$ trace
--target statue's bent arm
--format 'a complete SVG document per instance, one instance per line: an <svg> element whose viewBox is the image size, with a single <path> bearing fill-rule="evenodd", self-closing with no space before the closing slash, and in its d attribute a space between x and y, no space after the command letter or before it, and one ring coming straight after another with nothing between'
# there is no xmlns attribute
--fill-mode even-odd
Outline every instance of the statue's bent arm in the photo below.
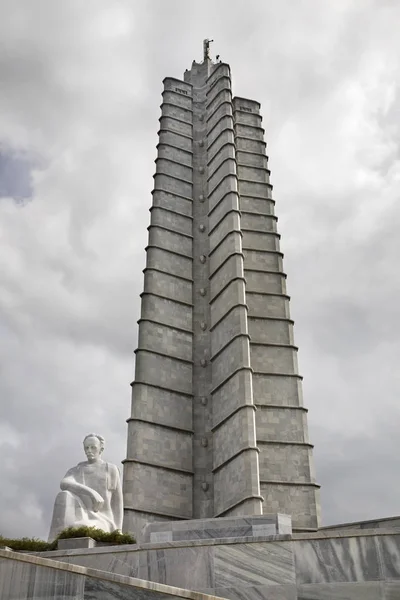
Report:
<svg viewBox="0 0 400 600"><path fill-rule="evenodd" d="M70 491L80 496L83 494L90 495L88 496L93 497L94 493L94 489L93 491L90 487L84 485L77 482L73 476L67 474L62 480L60 484L61 491Z"/></svg>

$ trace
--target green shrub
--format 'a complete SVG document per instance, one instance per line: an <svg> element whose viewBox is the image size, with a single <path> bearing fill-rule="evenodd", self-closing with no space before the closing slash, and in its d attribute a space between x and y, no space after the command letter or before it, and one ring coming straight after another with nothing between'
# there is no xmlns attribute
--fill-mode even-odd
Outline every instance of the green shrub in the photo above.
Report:
<svg viewBox="0 0 400 600"><path fill-rule="evenodd" d="M14 539L6 538L0 535L0 545L8 547L15 551L23 551L42 552L51 550L55 550L57 546L57 540L51 543L46 542L42 540L35 538L28 538Z"/></svg>
<svg viewBox="0 0 400 600"><path fill-rule="evenodd" d="M0 535L0 546L7 546L15 551L19 551L42 552L56 550L58 539L64 539L84 537L90 537L99 542L108 543L116 545L125 544L136 544L135 538L129 534L125 534L118 531L107 533L95 527L81 527L75 528L71 527L62 531L57 538L57 539L50 543L34 538L28 538L14 539L6 538Z"/></svg>
<svg viewBox="0 0 400 600"><path fill-rule="evenodd" d="M89 527L83 526L78 528L71 527L64 530L59 534L58 539L62 539L86 537L90 537L99 542L118 544L135 544L136 542L135 538L129 534L120 533L117 529L109 534L95 527Z"/></svg>

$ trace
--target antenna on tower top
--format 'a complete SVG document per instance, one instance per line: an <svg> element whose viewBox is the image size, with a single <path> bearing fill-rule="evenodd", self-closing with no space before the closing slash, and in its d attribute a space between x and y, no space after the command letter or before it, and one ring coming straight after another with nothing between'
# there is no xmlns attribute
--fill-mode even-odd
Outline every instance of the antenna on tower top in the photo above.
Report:
<svg viewBox="0 0 400 600"><path fill-rule="evenodd" d="M214 41L215 40L209 39L205 39L203 42L203 48L204 60L209 60L211 59L210 54L210 43Z"/></svg>

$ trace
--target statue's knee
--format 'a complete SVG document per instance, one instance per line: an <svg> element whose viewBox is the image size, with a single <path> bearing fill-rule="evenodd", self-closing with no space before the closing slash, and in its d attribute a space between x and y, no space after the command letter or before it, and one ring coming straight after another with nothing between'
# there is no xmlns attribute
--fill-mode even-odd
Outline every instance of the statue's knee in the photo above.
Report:
<svg viewBox="0 0 400 600"><path fill-rule="evenodd" d="M57 495L55 501L55 505L58 506L65 506L71 502L72 498L72 494L68 491L64 490L65 491L60 491Z"/></svg>

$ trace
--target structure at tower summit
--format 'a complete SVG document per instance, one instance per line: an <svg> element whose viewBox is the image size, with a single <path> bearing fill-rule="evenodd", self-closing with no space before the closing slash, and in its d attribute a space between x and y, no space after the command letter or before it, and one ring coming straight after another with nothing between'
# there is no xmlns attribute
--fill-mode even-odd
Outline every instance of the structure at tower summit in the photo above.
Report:
<svg viewBox="0 0 400 600"><path fill-rule="evenodd" d="M132 411L128 423L127 457L124 462L124 530L138 532L147 522L280 513L291 515L294 530L316 530L319 525L319 487L315 481L312 452L307 425L307 411L304 407L284 270L259 102L232 94L230 65L211 61L208 40L204 45L204 60L186 71L182 80L171 77L164 79L153 195L136 355L135 378L132 387Z"/></svg>

